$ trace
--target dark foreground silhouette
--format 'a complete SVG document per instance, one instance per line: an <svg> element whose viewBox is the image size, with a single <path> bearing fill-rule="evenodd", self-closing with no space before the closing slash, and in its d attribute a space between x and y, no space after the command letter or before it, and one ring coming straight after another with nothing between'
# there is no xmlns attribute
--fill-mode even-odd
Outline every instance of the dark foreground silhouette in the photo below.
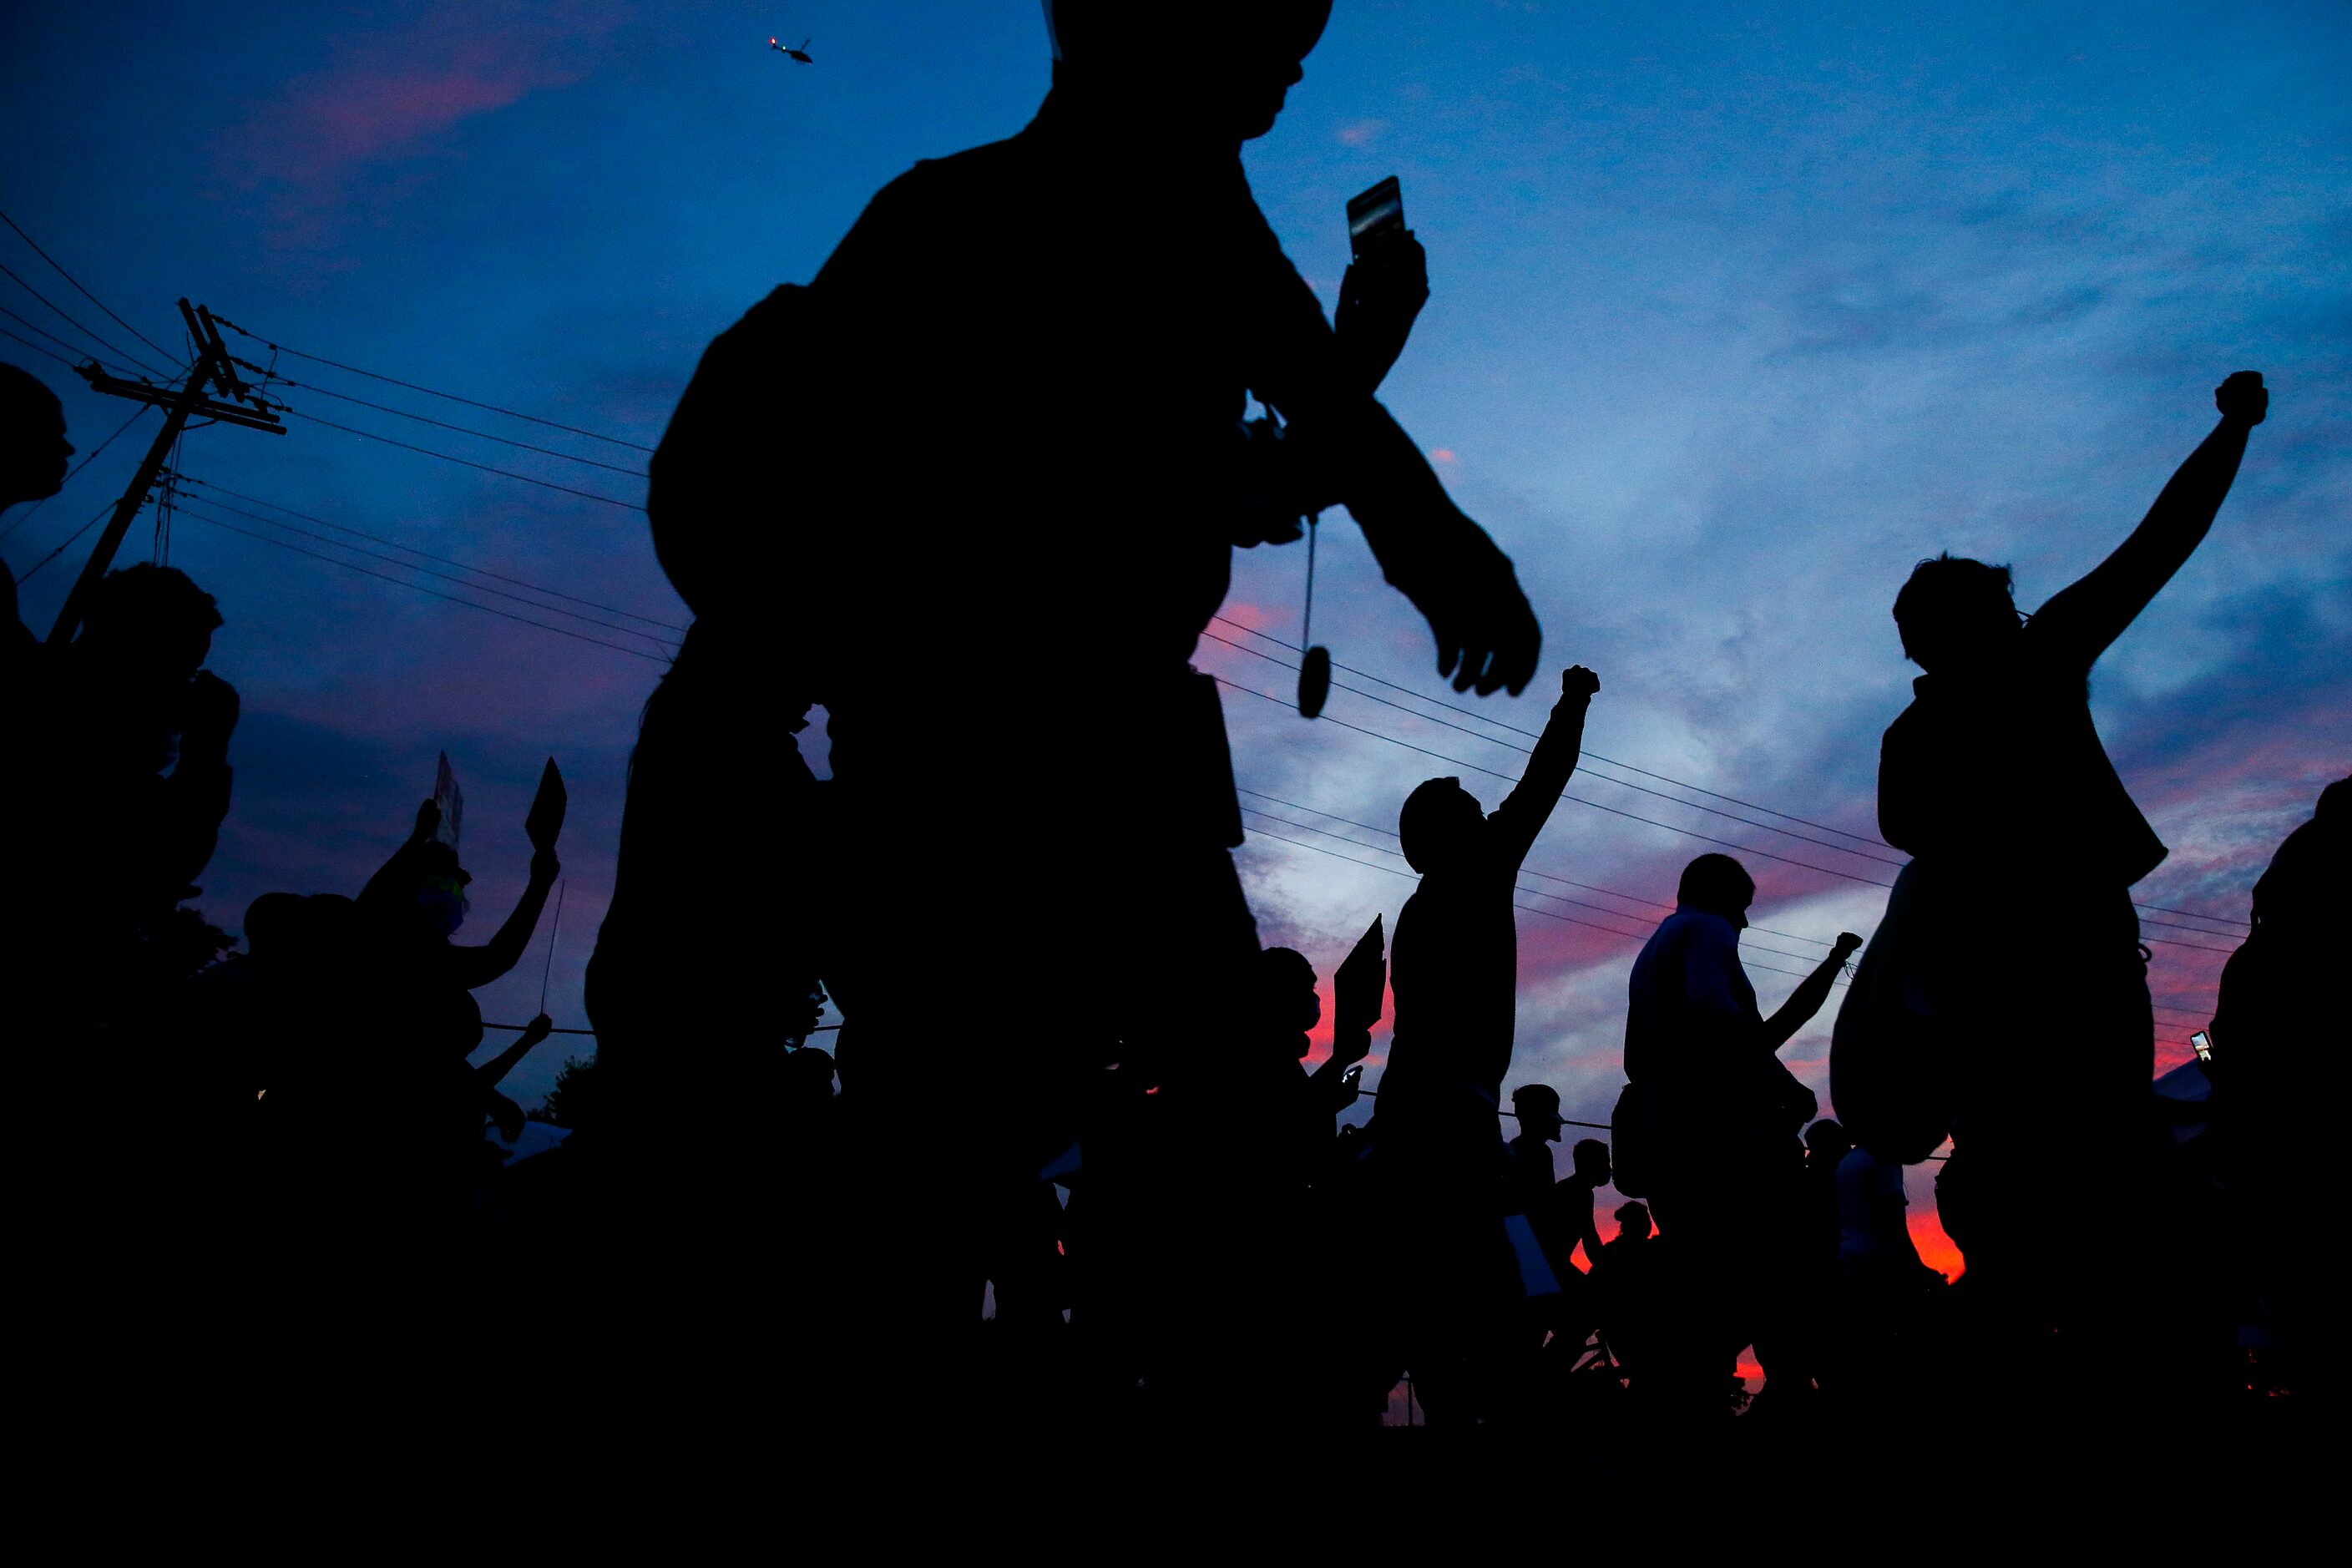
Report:
<svg viewBox="0 0 2352 1568"><path fill-rule="evenodd" d="M1559 1091L1514 1076L1517 878L1575 767L1597 677L1574 666L1520 781L1491 815L1450 777L1414 790L1397 824L1421 886L1332 966L1329 1051L1315 957L1261 942L1231 861L1239 819L1216 689L1186 661L1225 590L1232 549L1299 539L1302 519L1344 501L1462 690L1523 689L1541 637L1509 566L1372 397L1428 291L1418 245L1358 262L1334 332L1256 212L1237 149L1270 127L1328 10L1305 2L1222 9L1215 49L1176 48L1144 7L1058 3L1053 94L1018 137L918 167L880 193L811 285L779 289L710 347L654 461L655 542L697 621L646 710L629 777L616 889L588 978L597 1053L568 1066L534 1127L499 1083L552 1029L540 1016L486 1063L475 991L515 967L556 884L559 812L533 807L524 897L484 946L454 942L469 912L454 793L428 803L364 888L257 899L236 945L191 907L231 799L236 692L203 669L222 614L183 573L143 564L108 574L68 644L0 624L0 726L40 767L0 770L22 883L0 931L9 1014L27 1429L79 1436L196 1410L239 1457L359 1439L446 1468L465 1419L506 1419L525 1342L562 1367L541 1396L589 1485L645 1479L649 1451L751 1456L946 1435L965 1447L937 1493L999 1488L1043 1521L1149 1493L1117 1528L1231 1493L1196 1470L1376 1426L1402 1381L1412 1417L1451 1431L1379 1505L1445 1521L1527 1468L1597 1479L1630 1518L1742 1481L1771 1503L1838 1481L1877 1496L1930 1438L1955 1497L2013 1499L2062 1459L2105 1501L2158 1434L2214 1438L2237 1475L2295 1458L2294 1416L2334 1387L2320 1249L2327 1125L2343 1087L2329 994L2352 780L2331 785L2253 889L2253 931L2224 973L2203 1140L2150 1115L2147 994L2129 890L2165 854L2105 757L2084 700L2088 671L2211 527L2267 396L2251 372L2218 389L2221 422L2112 557L2026 618L2001 567L1926 561L1895 605L1918 696L1885 735L1879 793L1886 838L1912 855L1837 1021L1835 1122L1777 1055L1823 1006L1860 939L1846 934L1768 1016L1739 955L1756 882L1728 856L1698 857L1629 973L1624 1095L1559 1176ZM47 389L0 368L0 507L55 494L72 449ZM1969 1267L1957 1287L1924 1267L1910 1237L1905 1173L1952 1137L1937 1204ZM1964 973L1949 955L2026 886L2050 935L2035 963ZM1009 634L1045 641L1064 698L1012 756L1004 713L1024 697ZM920 903L941 812L973 850L979 908ZM1396 1019L1370 1122L1347 1126L1392 973ZM830 458L788 493L772 477L779 438ZM792 740L823 705L833 763L821 782ZM1751 1346L1767 1376L1744 1422L1735 1364ZM827 993L845 1018L830 1051L809 1045ZM956 268L938 267L939 237L985 234ZM121 1149L84 1147L100 1108ZM1993 1068L1963 1053L1998 1031Z"/></svg>

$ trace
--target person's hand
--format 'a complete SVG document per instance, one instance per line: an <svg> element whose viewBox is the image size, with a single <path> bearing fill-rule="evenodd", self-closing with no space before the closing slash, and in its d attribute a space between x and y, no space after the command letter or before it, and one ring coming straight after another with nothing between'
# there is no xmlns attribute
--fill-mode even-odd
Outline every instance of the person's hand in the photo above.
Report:
<svg viewBox="0 0 2352 1568"><path fill-rule="evenodd" d="M436 832L441 820L441 811L436 802L429 797L419 805L411 841L420 844L430 840Z"/></svg>
<svg viewBox="0 0 2352 1568"><path fill-rule="evenodd" d="M2260 372L2242 371L2230 374L2215 392L2216 405L2224 421L2251 427L2263 422L2266 416L2269 396Z"/></svg>
<svg viewBox="0 0 2352 1568"><path fill-rule="evenodd" d="M1541 651L1541 628L1517 581L1510 562L1479 526L1462 517L1455 527L1418 546L1391 568L1388 579L1408 596L1427 620L1436 643L1438 675L1453 678L1454 690L1488 695L1500 689L1518 695L1532 678Z"/></svg>
<svg viewBox="0 0 2352 1568"><path fill-rule="evenodd" d="M534 883L545 885L553 883L561 870L561 861L553 849L550 847L534 852L530 864L530 877Z"/></svg>
<svg viewBox="0 0 2352 1568"><path fill-rule="evenodd" d="M527 1048L544 1041L551 1035L553 1026L551 1017L543 1012L531 1019L523 1031L519 1043Z"/></svg>
<svg viewBox="0 0 2352 1568"><path fill-rule="evenodd" d="M1576 664L1562 672L1561 688L1563 699L1580 696L1588 700L1599 691L1601 686L1596 673L1585 667Z"/></svg>
<svg viewBox="0 0 2352 1568"><path fill-rule="evenodd" d="M1365 391L1373 390L1402 352L1415 320L1430 297L1425 248L1409 231L1378 244L1368 256L1350 263L1343 277L1334 320L1334 331L1343 352L1366 378Z"/></svg>
<svg viewBox="0 0 2352 1568"><path fill-rule="evenodd" d="M223 757L240 713L240 700L234 687L208 671L200 670L189 680L182 722L182 753Z"/></svg>
<svg viewBox="0 0 2352 1568"><path fill-rule="evenodd" d="M527 1119L522 1110L517 1102L502 1094L493 1093L491 1100L490 1116L501 1137L510 1144L519 1140L524 1130Z"/></svg>
<svg viewBox="0 0 2352 1568"><path fill-rule="evenodd" d="M1864 940L1860 935L1848 931L1841 931L1832 945L1832 957L1842 963L1864 945Z"/></svg>

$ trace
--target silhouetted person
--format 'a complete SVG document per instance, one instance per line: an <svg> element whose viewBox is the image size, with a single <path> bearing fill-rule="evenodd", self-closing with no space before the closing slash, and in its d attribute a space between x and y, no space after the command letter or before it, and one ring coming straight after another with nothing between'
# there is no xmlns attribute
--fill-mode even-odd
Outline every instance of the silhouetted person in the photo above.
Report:
<svg viewBox="0 0 2352 1568"><path fill-rule="evenodd" d="M0 362L0 510L20 502L42 500L58 491L75 449L69 442L62 405L44 382L16 365Z"/></svg>
<svg viewBox="0 0 2352 1568"><path fill-rule="evenodd" d="M1587 708L1600 683L1592 672L1579 665L1562 672L1562 693L1518 783L1490 816L1455 777L1427 780L1409 795L1399 816L1402 851L1423 879L1399 916L1391 952L1396 1026L1381 1088L1381 1116L1387 1157L1444 1164L1475 1160L1484 1171L1500 1137L1496 1115L1515 1037L1517 968L1514 889L1520 868L1576 767Z"/></svg>
<svg viewBox="0 0 2352 1568"><path fill-rule="evenodd" d="M1816 1114L1815 1096L1778 1059L1777 1051L1817 1013L1860 937L1843 932L1828 955L1769 1020L1763 1016L1738 956L1738 937L1757 889L1739 862L1718 853L1692 860L1681 877L1676 909L1648 939L1631 973L1624 1062L1629 1084L1646 1104L1648 1194L1662 1234L1673 1239L1685 1288L1717 1309L1713 1320L1697 1323L1698 1342L1678 1347L1685 1393L1695 1401L1710 1396L1731 1370L1738 1346L1753 1341L1769 1376L1783 1346L1798 1363L1788 1384L1803 1384L1802 1353L1791 1343L1795 1291L1790 1274L1802 1165L1798 1130ZM1621 1149L1632 1134L1620 1125Z"/></svg>
<svg viewBox="0 0 2352 1568"><path fill-rule="evenodd" d="M2086 701L2091 668L2196 549L2213 522L2268 400L2259 374L2237 372L2215 391L2221 422L2173 476L2137 529L2104 563L2026 616L2014 605L2009 569L1946 556L1921 563L1895 602L1904 652L1922 667L1914 701L1885 734L1877 797L1883 837L1910 856L1840 1017L1832 1058L1835 1101L1857 1142L1886 1159L1919 1160L1949 1131L1957 1146L1947 1178L1967 1188L1969 1289L1988 1319L1976 1341L1998 1359L2065 1324L2070 1352L2109 1346L2104 1375L2120 1384L2144 1381L2156 1342L2129 1213L2097 1226L2048 1225L2047 1194L2133 1188L2152 1066L2152 1020L2138 924L2128 889L2167 855L2105 753ZM1971 957L1978 933L2012 919L2021 896L2030 900L2041 935L2032 962L1985 963ZM1985 1064L1981 1052L1996 1042L2007 1073ZM2079 1377L2063 1383L2096 1399Z"/></svg>
<svg viewBox="0 0 2352 1568"><path fill-rule="evenodd" d="M2335 1299L2332 1249L2315 1241L2334 1229L2329 1211L2347 1091L2341 979L2347 902L2352 902L2352 778L2328 784L2309 820L2290 833L2252 889L2252 931L2223 967L2207 1072L2214 1085L2211 1107L2222 1173L2237 1207L2257 1217L2248 1231L2254 1284L2269 1311L2275 1383L2315 1395L2337 1384L2330 1308Z"/></svg>
<svg viewBox="0 0 2352 1568"><path fill-rule="evenodd" d="M1525 686L1541 636L1504 555L1448 499L1412 439L1378 405L1255 207L1237 153L1271 125L1328 14L1325 3L1222 1L1185 19L1218 47L1171 49L1164 18L1110 0L1060 0L1054 88L1033 124L1013 138L918 166L879 193L807 289L780 290L710 349L654 463L650 507L661 562L702 623L730 622L828 709L841 827L828 929L841 957L824 976L870 1054L859 1075L887 1100L915 1092L944 1068L972 1000L1049 969L1067 984L1024 1052L946 1134L945 1163L1031 1172L1068 1144L1074 1109L1107 1062L1148 1068L1216 1038L1240 1007L1257 937L1228 853L1242 840L1216 690L1186 662L1226 589L1233 545L1293 534L1305 510L1346 502L1389 576L1430 618L1443 670L1483 692ZM872 1292L908 1316L903 1342L943 1346L968 1314L958 1255L975 1223L954 1192L930 1192L915 1236L876 1262L895 1281ZM908 970L904 889L929 881L934 852L912 828L951 798L986 904L959 912ZM1284 471L1263 472L1240 428L1247 392L1287 422ZM1077 918L1112 885L1103 859L1066 847L1117 841L1119 919ZM1136 952L1183 984L1138 1010L1129 979ZM1003 641L1050 595L1048 646ZM1003 725L1016 707L1039 720L1013 757ZM797 465L781 486L772 458L780 445L825 459ZM1023 684L1050 671L1054 702L1031 707ZM1100 786L1040 793L1070 767Z"/></svg>
<svg viewBox="0 0 2352 1568"><path fill-rule="evenodd" d="M1559 698L1519 782L1490 816L1454 777L1429 780L1410 794L1399 816L1402 851L1423 879L1399 916L1391 952L1396 1024L1380 1090L1380 1167L1394 1225L1415 1264L1404 1307L1408 1363L1435 1420L1492 1407L1505 1376L1498 1363L1519 1311L1518 1275L1498 1219L1508 1211L1509 1173L1496 1117L1514 1043L1517 977L1514 888L1518 871L1576 767L1586 711L1600 685L1593 672L1579 665L1562 672Z"/></svg>

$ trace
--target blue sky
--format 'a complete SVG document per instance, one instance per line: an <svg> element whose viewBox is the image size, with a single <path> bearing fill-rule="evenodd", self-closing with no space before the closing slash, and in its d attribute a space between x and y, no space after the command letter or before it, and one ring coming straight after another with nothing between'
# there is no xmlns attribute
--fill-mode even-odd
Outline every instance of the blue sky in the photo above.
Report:
<svg viewBox="0 0 2352 1568"><path fill-rule="evenodd" d="M2094 705L2125 774L2175 850L2141 898L2239 918L2262 860L2352 753L2347 340L2352 340L2352 16L2340 4L1619 5L1343 1L1280 126L1246 153L1261 205L1327 302L1345 261L1344 198L1390 172L1431 255L1435 297L1384 394L1464 504L1512 554L1547 627L1547 665L1586 662L1603 678L1588 739L1602 755L1861 835L1870 832L1877 733L1908 697L1887 605L1911 562L1942 548L2012 562L2030 605L2099 559L2211 423L2210 388L2232 368L2265 371L2274 405L2211 542L2100 668ZM577 4L253 6L10 6L0 59L5 209L101 299L168 345L181 294L284 344L649 445L707 340L776 282L808 278L874 190L914 161L1016 131L1046 86L1034 4ZM557 753L573 782L569 902L551 1008L578 1024L578 976L609 886L624 756L657 665L442 602L189 521L171 553L224 603L214 665L245 693L236 804L204 902L226 924L262 890L350 889L395 843L445 749L465 782L480 920L502 916L528 858L520 826L541 757ZM283 438L216 428L187 439L186 474L656 621L682 621L636 515L294 421ZM1526 914L1520 1074L1559 1083L1572 1115L1606 1116L1632 942ZM1245 787L1379 827L1419 778L1454 767L1231 692L1226 704ZM1265 930L1329 968L1355 931L1411 890L1402 879L1261 837L1241 853ZM1342 664L1433 694L1426 634L1335 514L1315 628ZM1530 863L1557 876L1663 900L1696 839L1566 804ZM641 481L288 390L296 409L634 502ZM1765 926L1817 939L1874 923L1876 888L1758 859ZM293 379L632 468L644 456L288 361ZM1881 880L1892 868L1583 778L1591 801ZM134 431L0 550L20 574L121 485L142 445ZM1228 616L1295 642L1304 560L1263 550L1240 559ZM1330 714L1481 766L1516 772L1516 752L1340 692ZM2158 948L2169 1053L2209 1004L2218 956ZM58 386L85 451L128 412L13 342L0 347ZM991 660L1050 690L1049 632L1011 617ZM9 235L0 258L77 316L122 340ZM1209 642L1201 667L1278 694L1289 671ZM2030 889L2012 929L1984 933L1988 963L2032 942ZM68 573L52 568L26 588L27 617L45 626ZM537 974L486 994L490 1016L527 1016ZM1531 730L1549 700L1535 691L1479 712ZM0 279L0 301L69 340L79 336ZM814 68L767 51L770 34L813 35ZM1788 1053L1817 1077L1827 1020ZM1645 930L1627 900L1545 886L1627 913L1602 924ZM560 1058L547 1053L513 1081L535 1095ZM1253 827L1397 864L1259 817ZM940 265L989 236L940 236ZM1171 26L1171 49L1216 47Z"/></svg>

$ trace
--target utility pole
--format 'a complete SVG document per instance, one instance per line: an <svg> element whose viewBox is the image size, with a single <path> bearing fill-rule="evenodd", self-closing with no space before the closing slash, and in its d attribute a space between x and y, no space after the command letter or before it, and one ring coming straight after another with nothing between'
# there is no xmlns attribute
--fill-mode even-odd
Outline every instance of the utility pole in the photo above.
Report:
<svg viewBox="0 0 2352 1568"><path fill-rule="evenodd" d="M193 415L214 421L283 434L285 428L262 398L238 379L210 311L181 299L177 304L200 351L183 384L177 389L121 379L106 374L93 363L77 369L95 391L162 406L167 411L164 425L121 500L78 579L67 595L47 641L60 644L70 640L80 624L89 593L104 576L171 449ZM228 401L215 401L205 394L208 381Z"/></svg>

